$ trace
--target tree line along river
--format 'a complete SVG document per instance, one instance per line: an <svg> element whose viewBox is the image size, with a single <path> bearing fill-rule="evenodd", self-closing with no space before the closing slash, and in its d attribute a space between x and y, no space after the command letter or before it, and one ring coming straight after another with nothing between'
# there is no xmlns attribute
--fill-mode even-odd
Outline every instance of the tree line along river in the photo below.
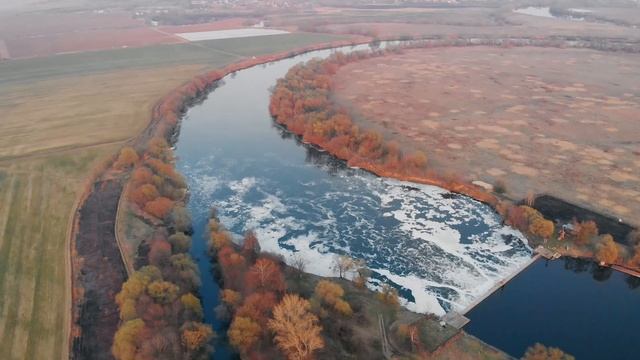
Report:
<svg viewBox="0 0 640 360"><path fill-rule="evenodd" d="M324 276L332 276L331 263L336 254L345 254L365 261L372 272L370 287L375 288L386 282L398 289L405 305L411 310L441 315L448 311L463 308L529 259L532 252L521 233L501 224L500 218L487 206L472 199L450 193L440 188L380 178L361 170L346 167L344 163L315 148L302 144L273 122L268 111L270 89L292 66L316 57L327 58L335 49L312 52L243 70L227 76L205 100L189 110L183 119L176 146L178 170L186 177L191 193L189 203L194 225L192 254L198 263L202 282L201 292L206 322L211 323L218 334L215 359L223 359L232 357L224 336L225 325L215 319L214 309L218 304L218 286L211 272L211 260L207 254L205 229L211 207L216 207L221 221L233 233L239 235L250 229L256 230L262 250L279 254L289 261L296 253L308 261L307 271ZM573 351L573 344L588 335L598 339L602 329L620 328L619 317L597 317L599 323L555 332L552 340L540 334L550 333L548 326L559 323L574 323L578 317L574 307L566 311L543 313L571 303L593 305L592 313L619 311L635 317L634 330L640 317L638 289L620 288L615 274L610 282L574 281L574 272L552 263L551 270L538 262L507 286L506 290L491 297L472 311L468 332L519 357L527 346L539 341ZM527 289L532 277L539 288L576 289L562 293L562 301L548 297L545 291L526 293L530 306L537 299L548 301L536 313L554 317L544 321L523 306L522 286ZM610 307L611 296L599 296L593 291L604 284L626 301L617 301L615 310ZM585 295L579 289L591 289L589 301L578 298ZM367 45L339 49L345 51L368 49ZM529 331L516 333L507 330L514 327Z"/></svg>

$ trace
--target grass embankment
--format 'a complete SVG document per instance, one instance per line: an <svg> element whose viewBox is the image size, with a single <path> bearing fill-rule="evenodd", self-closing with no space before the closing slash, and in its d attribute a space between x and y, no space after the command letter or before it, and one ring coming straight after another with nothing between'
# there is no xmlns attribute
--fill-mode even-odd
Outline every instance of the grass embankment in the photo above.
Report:
<svg viewBox="0 0 640 360"><path fill-rule="evenodd" d="M0 126L0 213L0 347L12 358L66 358L70 291L68 267L64 257L68 255L68 224L77 198L91 169L116 151L124 142L137 134L148 124L151 108L158 98L204 70L222 67L245 57L283 51L310 44L335 40L337 37L314 34L294 34L258 39L237 39L205 42L197 45L189 44L62 55L52 57L0 63L0 111L3 115Z"/></svg>

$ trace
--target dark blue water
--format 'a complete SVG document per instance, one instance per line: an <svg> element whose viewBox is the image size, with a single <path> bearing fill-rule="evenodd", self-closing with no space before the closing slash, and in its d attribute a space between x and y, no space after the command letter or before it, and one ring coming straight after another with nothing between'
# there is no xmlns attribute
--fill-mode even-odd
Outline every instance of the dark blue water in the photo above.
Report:
<svg viewBox="0 0 640 360"><path fill-rule="evenodd" d="M226 326L215 319L213 309L219 304L218 287L211 273L210 259L206 255L206 237L203 232L211 207L216 206L222 223L238 236L250 229L255 229L263 250L281 254L288 262L296 255L307 260L307 271L324 276L333 276L332 261L337 254L346 254L365 261L373 274L369 287L376 288L385 282L398 288L408 308L418 311L441 314L450 309L460 309L510 273L530 257L531 251L519 233L501 225L500 220L490 208L472 199L451 194L442 189L379 178L360 170L347 168L342 162L300 143L274 124L268 113L269 90L293 65L315 57L327 57L331 51L320 51L241 71L227 78L206 100L190 109L182 123L176 149L178 170L186 176L191 193L189 205L194 221L193 253L201 272L205 320L213 325L221 338ZM217 346L216 358L229 358L224 339Z"/></svg>
<svg viewBox="0 0 640 360"><path fill-rule="evenodd" d="M554 261L539 260L500 290L481 303L467 315L471 320L464 330L516 357L521 357L527 347L536 342L560 348L580 359L601 359L634 360L640 359L640 279L606 268L601 268L589 261L570 259L563 259Z"/></svg>

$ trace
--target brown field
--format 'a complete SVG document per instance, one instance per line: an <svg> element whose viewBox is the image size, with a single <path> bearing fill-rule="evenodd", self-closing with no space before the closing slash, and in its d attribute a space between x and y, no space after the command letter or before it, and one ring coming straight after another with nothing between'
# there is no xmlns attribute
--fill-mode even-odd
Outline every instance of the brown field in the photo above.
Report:
<svg viewBox="0 0 640 360"><path fill-rule="evenodd" d="M279 26L295 26L306 31L310 29L341 34L365 34L382 38L389 38L407 36L419 37L426 36L467 36L512 37L575 36L594 38L613 38L640 41L640 29L629 26L623 26L607 21L574 21L562 19L546 18L513 13L509 6L497 8L486 7L423 9L380 9L362 10L346 8L315 8L315 14L301 13L284 17L275 15L271 19L273 24ZM638 9L634 8L597 8L596 14L610 14L611 17L631 19Z"/></svg>
<svg viewBox="0 0 640 360"><path fill-rule="evenodd" d="M180 26L167 26L153 27L147 24L142 20L133 18L131 13L125 12L118 12L106 14L81 12L64 14L58 13L24 13L16 15L0 14L0 59L21 59L87 51L91 51L148 46L150 45L183 43L188 42L174 34L183 32L206 31L243 27L247 19L241 18L226 19L209 23Z"/></svg>
<svg viewBox="0 0 640 360"><path fill-rule="evenodd" d="M0 160L8 158L21 157L58 150L125 141L139 132L146 124L146 118L157 99L185 80L198 73L204 67L197 65L185 65L141 70L127 70L109 73L41 81L22 85L3 87L0 91L0 105L4 111L2 129L4 134L0 139ZM120 94L118 89L125 89Z"/></svg>
<svg viewBox="0 0 640 360"><path fill-rule="evenodd" d="M84 51L91 51L131 47L141 47L146 45L180 43L186 41L167 33L163 33L151 28L142 28L122 29L96 30L49 35L43 34L37 37L23 38L10 38L5 40L11 57L15 59L36 57Z"/></svg>
<svg viewBox="0 0 640 360"><path fill-rule="evenodd" d="M439 172L458 174L469 180L479 180L492 184L499 180L506 181L508 194L514 197L523 197L529 192L546 192L587 207L617 216L637 225L640 211L640 127L637 120L640 115L640 56L573 49L467 47L411 50L404 53L366 60L348 65L339 70L335 80L335 95L338 102L350 109L360 120L429 154L431 166Z"/></svg>
<svg viewBox="0 0 640 360"><path fill-rule="evenodd" d="M633 26L640 26L640 7L638 8L588 8L593 11L590 15L596 19L599 19L603 21L625 24Z"/></svg>
<svg viewBox="0 0 640 360"><path fill-rule="evenodd" d="M579 22L551 19L541 19L531 16L515 14L513 20L519 23L515 26L506 26L495 24L491 24L480 26L449 23L411 23L389 22L370 22L343 24L330 24L319 28L325 31L338 34L369 34L382 38L389 38L407 36L415 37L441 35L450 36L487 36L506 37L521 36L525 37L532 36L559 36L608 37L623 38L636 41L640 39L640 29L624 27L603 23L589 23L578 27Z"/></svg>

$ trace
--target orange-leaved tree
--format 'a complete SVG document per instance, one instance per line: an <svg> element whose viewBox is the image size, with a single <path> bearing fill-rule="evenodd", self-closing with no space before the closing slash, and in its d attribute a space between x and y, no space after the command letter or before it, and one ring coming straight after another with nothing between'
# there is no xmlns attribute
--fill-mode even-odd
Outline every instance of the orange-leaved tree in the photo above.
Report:
<svg viewBox="0 0 640 360"><path fill-rule="evenodd" d="M228 334L231 345L238 349L241 355L245 355L253 348L260 338L262 334L262 327L254 320L252 318L240 316L235 316L229 328Z"/></svg>
<svg viewBox="0 0 640 360"><path fill-rule="evenodd" d="M273 309L273 318L268 322L268 326L275 334L275 342L289 360L302 360L311 359L315 351L324 348L324 341L321 335L322 328L318 324L318 318L309 311L310 302L294 294L287 294L277 306Z"/></svg>
<svg viewBox="0 0 640 360"><path fill-rule="evenodd" d="M271 291L280 292L285 290L285 284L284 277L280 269L279 265L272 260L265 258L259 258L249 270L245 276L245 281L248 288L251 289L263 291Z"/></svg>
<svg viewBox="0 0 640 360"><path fill-rule="evenodd" d="M145 211L150 214L159 219L165 219L169 214L173 208L175 202L165 197L160 197L156 199L148 202L147 202L144 208Z"/></svg>
<svg viewBox="0 0 640 360"><path fill-rule="evenodd" d="M598 228L596 222L589 220L591 221L586 221L574 224L575 231L576 237L576 243L583 245L586 245L593 238L598 235Z"/></svg>
<svg viewBox="0 0 640 360"><path fill-rule="evenodd" d="M601 262L609 264L614 263L618 259L619 253L618 247L611 235L606 234L602 236L600 243L596 252L596 259Z"/></svg>
<svg viewBox="0 0 640 360"><path fill-rule="evenodd" d="M131 147L124 147L120 152L119 156L114 166L118 169L128 168L131 167L137 163L139 159L138 153Z"/></svg>

